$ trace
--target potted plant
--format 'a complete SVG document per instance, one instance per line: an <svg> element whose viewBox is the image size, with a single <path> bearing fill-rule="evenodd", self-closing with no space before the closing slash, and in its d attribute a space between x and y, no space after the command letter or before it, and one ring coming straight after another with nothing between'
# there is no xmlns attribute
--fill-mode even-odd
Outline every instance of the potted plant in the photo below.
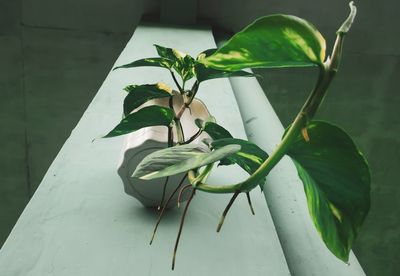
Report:
<svg viewBox="0 0 400 276"><path fill-rule="evenodd" d="M162 197L160 215L154 231L153 238L166 207L170 204L172 198L177 195L178 205L184 192L189 191L186 205L183 212L173 255L172 270L175 264L175 257L186 213L196 192L219 193L231 193L232 197L222 215L216 231L221 229L224 219L235 200L241 193L245 194L251 207L250 191L258 187L263 188L265 178L283 156L287 155L291 157L303 182L310 215L319 233L329 250L342 261L347 262L352 245L370 208L370 174L367 162L350 137L344 130L330 123L313 119L331 83L339 68L344 38L351 26L356 14L356 8L351 1L349 16L337 31L337 37L330 55L326 57L326 47L324 38L316 28L308 22L295 16L277 14L260 18L236 34L219 49L210 49L201 53L195 58L176 50L156 45L159 57L138 60L117 68L130 68L144 66L155 66L169 70L177 89L177 93L163 85L135 85L127 87L128 94L124 102L125 117L106 137L112 137L137 131L145 127L161 126L166 130L165 134L168 147L153 152L142 159L132 174L133 179L151 180L170 177L181 174L181 180L171 193ZM191 111L202 82L215 78L235 76L252 76L254 74L241 70L247 68L265 68L296 67L315 66L319 68L319 74L314 88L290 126L286 130L281 141L272 152L267 153L251 142L235 138L210 115L193 118L198 129L188 136L182 126L182 115ZM237 164L249 174L248 178L242 182L228 185L209 185L206 181L207 177L216 164L225 165ZM141 105L158 98L169 99L162 104ZM198 140L201 134L208 134L206 139ZM174 74L178 74L181 80L179 82ZM178 98L180 103L174 106ZM191 82L191 88L186 86Z"/></svg>

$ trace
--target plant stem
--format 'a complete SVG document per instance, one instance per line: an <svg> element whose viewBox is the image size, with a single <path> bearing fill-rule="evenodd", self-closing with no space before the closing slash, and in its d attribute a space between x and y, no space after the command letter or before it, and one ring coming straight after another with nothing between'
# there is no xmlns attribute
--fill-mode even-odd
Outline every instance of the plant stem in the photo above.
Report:
<svg viewBox="0 0 400 276"><path fill-rule="evenodd" d="M168 126L168 140L167 147L172 147L173 145L173 130L172 126ZM169 178L168 175L165 180L163 188L163 192L160 204L157 209L160 210L161 206L163 206L163 204L165 197L166 190ZM169 97L169 106L172 110L173 109L173 96Z"/></svg>
<svg viewBox="0 0 400 276"><path fill-rule="evenodd" d="M181 124L180 119L176 118L174 120L176 128L178 143L180 144L184 143L185 137L184 139L184 134L183 129Z"/></svg>
<svg viewBox="0 0 400 276"><path fill-rule="evenodd" d="M181 118L183 114L187 107L188 107L190 106L186 103L184 103L181 107L177 114L176 113L176 118L179 119Z"/></svg>
<svg viewBox="0 0 400 276"><path fill-rule="evenodd" d="M173 145L173 127L170 125L168 128L168 147L172 147ZM168 101L169 107L170 109L174 110L173 107L173 96L170 96L169 99L169 103Z"/></svg>
<svg viewBox="0 0 400 276"><path fill-rule="evenodd" d="M198 137L199 137L202 132L202 131L200 128L195 134L183 143L184 144L188 144L192 142Z"/></svg>
<svg viewBox="0 0 400 276"><path fill-rule="evenodd" d="M188 208L191 202L196 190L194 187L193 189L186 204L185 208L182 215L179 229L175 245L173 253L172 266L172 270L174 270L175 264L176 254L180 238L182 231L183 226Z"/></svg>
<svg viewBox="0 0 400 276"><path fill-rule="evenodd" d="M164 213L169 203L172 199L173 197L182 185L187 176L187 174L185 174L185 175L181 180L177 187L175 189L171 194L163 206L163 208L162 208L157 221L154 229L153 232L151 239L150 244L151 245L153 241L158 227L160 223Z"/></svg>
<svg viewBox="0 0 400 276"><path fill-rule="evenodd" d="M199 87L199 83L197 80L192 87L192 88L190 91L190 96L188 100L184 100L184 102L177 114L176 117L178 119L180 119L184 112L186 108L188 108L192 102L197 93Z"/></svg>
<svg viewBox="0 0 400 276"><path fill-rule="evenodd" d="M181 124L180 119L187 107L188 108L189 107L194 98L197 93L199 87L199 83L200 82L196 81L193 86L191 90L191 95L188 101L185 101L176 115L174 119L175 124L177 129L177 133L178 143L181 144L185 143L185 141L183 129Z"/></svg>
<svg viewBox="0 0 400 276"><path fill-rule="evenodd" d="M170 72L174 82L178 89L181 94L185 93L184 92L184 91L177 80L173 71L171 69Z"/></svg>
<svg viewBox="0 0 400 276"><path fill-rule="evenodd" d="M220 232L222 226L224 222L226 216L228 212L238 195L239 195L240 191L235 191L233 195L225 209L221 217L216 231L219 232Z"/></svg>
<svg viewBox="0 0 400 276"><path fill-rule="evenodd" d="M200 83L197 79L193 86L191 90L191 94L188 103L187 101L187 106L189 106L191 104L197 93Z"/></svg>

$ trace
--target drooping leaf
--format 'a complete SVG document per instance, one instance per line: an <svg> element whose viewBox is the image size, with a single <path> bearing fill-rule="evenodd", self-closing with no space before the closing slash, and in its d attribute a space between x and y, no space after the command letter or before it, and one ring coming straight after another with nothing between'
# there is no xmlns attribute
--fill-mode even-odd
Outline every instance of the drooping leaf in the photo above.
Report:
<svg viewBox="0 0 400 276"><path fill-rule="evenodd" d="M259 167L268 157L268 154L254 143L245 140L232 138L221 139L215 140L211 143L212 147L216 149L226 146L226 145L237 144L241 146L241 150L231 155L220 161L219 165L230 165L235 163L237 164L250 174L253 174Z"/></svg>
<svg viewBox="0 0 400 276"><path fill-rule="evenodd" d="M114 70L122 68L126 68L143 67L149 66L150 67L159 67L169 69L172 67L172 63L170 60L163 58L156 57L154 58L148 58L137 60L128 64L122 65L123 66L118 66L113 69Z"/></svg>
<svg viewBox="0 0 400 276"><path fill-rule="evenodd" d="M120 123L111 131L105 136L102 138L106 138L118 136L133 132L140 129L145 127L156 126L169 126L171 123L175 115L174 111L171 109L166 107L154 105L155 106L151 106L145 107L129 115L122 119Z"/></svg>
<svg viewBox="0 0 400 276"><path fill-rule="evenodd" d="M168 148L157 151L146 156L137 167L132 176L147 180L157 178L174 175L185 172L189 170L199 168L215 162L235 153L240 150L240 145L228 145L213 151L210 151L206 146L195 144L189 144L187 145L181 145Z"/></svg>
<svg viewBox="0 0 400 276"><path fill-rule="evenodd" d="M197 58L197 60L195 64L195 69L194 69L197 80L200 82L212 79L220 78L233 77L254 77L258 75L252 73L241 70L239 71L235 71L219 70L209 67L207 67L199 61L213 54L217 49L215 48L213 49L209 49L201 53Z"/></svg>
<svg viewBox="0 0 400 276"><path fill-rule="evenodd" d="M326 47L325 40L315 27L306 21L294 16L277 14L260 18L236 34L224 45L212 55L200 61L207 66L221 70L229 70L234 71L246 68L269 67L297 67L317 65L321 65L325 58L325 51Z"/></svg>
<svg viewBox="0 0 400 276"><path fill-rule="evenodd" d="M367 162L350 137L341 129L329 123L320 121L311 121L307 127L309 142L306 142L300 133L287 153L294 161L300 177L303 182L308 204L309 211L315 226L329 250L340 259L347 262L352 245L365 218L370 208L370 172Z"/></svg>
<svg viewBox="0 0 400 276"><path fill-rule="evenodd" d="M195 121L196 125L210 136L214 140L226 138L233 138L233 136L224 128L216 123L215 124L215 119L213 120L208 120L204 121L200 119L196 119Z"/></svg>
<svg viewBox="0 0 400 276"><path fill-rule="evenodd" d="M172 89L162 83L158 83L156 84L152 84L128 86L125 89L128 93L124 100L123 106L125 117L134 110L146 102L152 99L168 97L172 96Z"/></svg>

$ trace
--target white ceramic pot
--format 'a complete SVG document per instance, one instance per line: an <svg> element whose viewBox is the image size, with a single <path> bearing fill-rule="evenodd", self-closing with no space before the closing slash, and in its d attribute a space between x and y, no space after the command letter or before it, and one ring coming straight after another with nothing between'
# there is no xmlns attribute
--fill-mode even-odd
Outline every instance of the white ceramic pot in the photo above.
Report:
<svg viewBox="0 0 400 276"><path fill-rule="evenodd" d="M143 180L130 177L139 163L144 157L153 152L167 147L168 133L167 127L163 126L156 126L154 127L147 127L127 135L124 142L118 172L123 182L125 192L129 195L139 200L145 207L158 207L162 201L162 197L165 180L165 178L160 178L152 180ZM181 118L182 125L185 135L185 140L191 137L199 130L193 121L197 118L206 120L210 115L204 103L197 99L194 99L189 109L186 109ZM165 201L179 184L184 174L170 176L166 189ZM173 97L174 109L177 113L183 103L183 97L176 93ZM156 105L168 106L168 98L164 98L150 101L141 107L157 104ZM190 193L188 188L182 195L181 201L185 201ZM176 206L177 200L177 193L168 206L169 207ZM194 143L198 142L207 137L205 133L192 142ZM174 143L176 143L176 130L175 126L173 130L174 136ZM182 186L189 184L186 178Z"/></svg>

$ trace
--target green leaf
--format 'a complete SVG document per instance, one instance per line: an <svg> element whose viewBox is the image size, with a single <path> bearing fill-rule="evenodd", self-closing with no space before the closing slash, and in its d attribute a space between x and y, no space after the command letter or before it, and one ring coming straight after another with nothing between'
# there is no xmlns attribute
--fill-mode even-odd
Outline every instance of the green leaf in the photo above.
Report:
<svg viewBox="0 0 400 276"><path fill-rule="evenodd" d="M300 133L295 140L287 153L294 161L300 177L303 182L308 204L309 212L318 231L329 250L340 259L347 262L352 245L365 218L370 208L370 172L367 162L350 137L341 129L326 122L318 121L311 121L307 127L308 134L310 141L306 142Z"/></svg>
<svg viewBox="0 0 400 276"><path fill-rule="evenodd" d="M254 77L258 75L252 73L241 70L239 71L232 71L220 70L214 69L210 67L207 67L199 61L213 54L217 49L216 48L214 49L209 49L203 52L197 57L197 61L195 64L195 69L194 69L197 80L200 82L212 79L220 78L233 77Z"/></svg>
<svg viewBox="0 0 400 276"><path fill-rule="evenodd" d="M130 133L145 127L156 126L169 126L173 120L175 114L173 110L169 108L155 105L151 106L145 107L133 113L122 119L120 123L111 131L105 136L103 138L113 137Z"/></svg>
<svg viewBox="0 0 400 276"><path fill-rule="evenodd" d="M169 60L175 62L178 58L182 58L185 54L181 54L181 53L175 50L175 51L171 48L164 47L156 44L153 45L156 47L156 48L158 55L161 57Z"/></svg>
<svg viewBox="0 0 400 276"><path fill-rule="evenodd" d="M211 151L203 145L193 144L189 144L187 145L181 145L168 148L157 151L146 156L137 167L132 176L147 180L157 178L174 175L185 172L189 170L199 168L222 159L240 150L240 145L229 145L213 151Z"/></svg>
<svg viewBox="0 0 400 276"><path fill-rule="evenodd" d="M171 65L171 66L181 77L184 82L194 77L194 67L195 61L191 56L187 54L171 48L167 48L159 45L155 45L157 52L158 53L160 57L164 58L170 61Z"/></svg>
<svg viewBox="0 0 400 276"><path fill-rule="evenodd" d="M326 47L325 40L315 27L306 21L294 16L277 14L260 18L235 35L224 45L209 57L201 60L206 66L221 70L227 70L234 71L246 68L269 67L299 67L317 65L321 65L325 58L325 53Z"/></svg>
<svg viewBox="0 0 400 276"><path fill-rule="evenodd" d="M147 66L154 67L160 67L164 68L169 69L172 67L172 63L170 60L163 58L155 57L157 58L148 58L137 60L128 64L122 65L123 66L118 66L113 69L114 70L122 68L126 68L143 67Z"/></svg>
<svg viewBox="0 0 400 276"><path fill-rule="evenodd" d="M200 119L196 119L195 122L196 125L210 136L214 140L226 138L233 138L233 136L224 128L216 123L215 124L215 120L212 116L212 119L211 119L204 121Z"/></svg>
<svg viewBox="0 0 400 276"><path fill-rule="evenodd" d="M164 84L158 83L159 84L133 85L127 86L125 89L129 94L125 97L123 105L124 113L126 117L129 114L134 110L146 102L152 99L168 97L172 96L172 90Z"/></svg>
<svg viewBox="0 0 400 276"><path fill-rule="evenodd" d="M232 138L226 138L224 139L214 140L211 144L214 149L218 149L227 145L236 144L241 146L241 150L231 155L220 161L219 165L230 165L236 163L251 175L255 172L264 161L268 158L268 154L254 143L245 140Z"/></svg>
<svg viewBox="0 0 400 276"><path fill-rule="evenodd" d="M176 64L174 68L177 72L182 78L183 81L186 81L194 77L194 67L195 61L191 56L187 55L185 57Z"/></svg>

